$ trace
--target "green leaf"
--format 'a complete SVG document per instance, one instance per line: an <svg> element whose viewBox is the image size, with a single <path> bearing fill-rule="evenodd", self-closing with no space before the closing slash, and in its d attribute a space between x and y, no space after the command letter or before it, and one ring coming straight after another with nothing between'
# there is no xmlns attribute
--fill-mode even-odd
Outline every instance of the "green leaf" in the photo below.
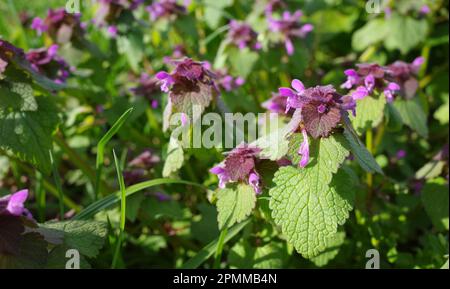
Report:
<svg viewBox="0 0 450 289"><path fill-rule="evenodd" d="M348 216L348 210L352 209L353 196L351 179L347 173L337 170L348 155L348 151L344 146L343 136L335 134L327 138L312 141L310 148L310 162L303 170L292 167L282 167L275 175L274 181L276 186L269 191L271 197L269 206L272 210L272 215L277 225L281 226L283 233L287 235L288 241L304 256L308 258L318 254L326 247L325 239L336 232L338 224L342 224ZM301 135L295 134L291 137L290 153L293 163L298 162L298 157L296 151L301 140ZM333 176L338 171L338 175ZM343 183L342 179L347 179Z"/></svg>
<svg viewBox="0 0 450 289"><path fill-rule="evenodd" d="M184 160L184 153L181 142L177 139L173 137L171 137L169 143L167 151L167 157L164 164L163 171L162 173L163 177L168 177L175 173L176 172L183 166Z"/></svg>
<svg viewBox="0 0 450 289"><path fill-rule="evenodd" d="M344 243L345 237L345 232L341 231L333 235L327 239L326 245L326 249L318 255L312 258L311 260L316 266L321 267L325 266L326 265L332 260L336 257L339 252L340 246Z"/></svg>
<svg viewBox="0 0 450 289"><path fill-rule="evenodd" d="M330 9L326 10L319 10L313 14L310 18L312 23L313 24L320 29L320 33L340 33L344 32L348 33L352 31L354 27L354 23L358 17L358 13L344 14L337 10ZM324 21L327 19L333 19L333 21Z"/></svg>
<svg viewBox="0 0 450 289"><path fill-rule="evenodd" d="M393 132L401 130L404 125L401 115L393 105L392 103L388 103L385 107L386 125L386 129L389 131L393 131Z"/></svg>
<svg viewBox="0 0 450 289"><path fill-rule="evenodd" d="M310 161L306 168L308 168L319 174L325 184L330 184L333 174L336 173L339 167L349 155L349 151L345 146L346 142L341 134L334 134L326 138L322 138L318 140L310 139ZM297 152L303 140L302 134L296 133L290 137L288 156L294 165L298 165L300 161L301 157Z"/></svg>
<svg viewBox="0 0 450 289"><path fill-rule="evenodd" d="M49 91L53 91L63 89L66 85L59 84L48 78L42 74L36 71L26 59L22 58L17 55L15 55L12 60L13 64L15 65L18 70L15 70L10 73L16 76L20 73L19 79L24 80L30 76L34 81L37 84L41 87Z"/></svg>
<svg viewBox="0 0 450 289"><path fill-rule="evenodd" d="M361 51L374 44L381 41L388 35L389 31L389 27L384 19L380 18L377 18L370 21L357 31L353 35L352 42L352 46L356 51Z"/></svg>
<svg viewBox="0 0 450 289"><path fill-rule="evenodd" d="M186 263L181 266L181 269L195 269L199 267L203 263L207 260L216 252L219 242L219 237L213 241L206 246L196 254L193 258L189 259ZM239 233L251 220L248 219L238 224L237 224L230 229L229 230L222 243L222 245L226 244L229 241Z"/></svg>
<svg viewBox="0 0 450 289"><path fill-rule="evenodd" d="M449 95L447 94L445 98L444 96L445 101L435 112L433 116L436 120L438 120L441 125L449 124Z"/></svg>
<svg viewBox="0 0 450 289"><path fill-rule="evenodd" d="M204 16L205 21L209 28L213 29L217 28L221 21L224 14L224 9L232 5L234 0L204 0L205 9Z"/></svg>
<svg viewBox="0 0 450 289"><path fill-rule="evenodd" d="M446 165L446 161L435 160L431 160L431 161L427 163L421 168L416 172L415 177L417 179L433 179L439 176L443 171Z"/></svg>
<svg viewBox="0 0 450 289"><path fill-rule="evenodd" d="M52 249L49 253L48 257L48 261L45 267L47 269L65 269L66 267L66 263L70 260L66 256L67 251L73 248L71 248L65 245L59 245ZM84 256L80 254L80 269L90 269L91 267Z"/></svg>
<svg viewBox="0 0 450 289"><path fill-rule="evenodd" d="M231 269L282 269L287 256L287 250L282 244L273 242L262 246L254 247L249 244L249 242L243 240L240 242L235 244L231 249L228 256L228 259Z"/></svg>
<svg viewBox="0 0 450 289"><path fill-rule="evenodd" d="M140 193L141 194L136 194L133 196L127 199L126 208L126 216L129 221L134 222L135 222L138 215L139 210L141 206L141 205L145 198L144 194Z"/></svg>
<svg viewBox="0 0 450 289"><path fill-rule="evenodd" d="M253 51L248 48L241 50L234 47L229 47L229 58L231 66L236 74L237 75L246 78L249 76L252 71L254 66L259 58L259 54Z"/></svg>
<svg viewBox="0 0 450 289"><path fill-rule="evenodd" d="M326 178L331 174L330 169L322 165L330 161L333 155L321 155L326 160L319 160L315 166L300 169L292 167L282 167L275 175L274 181L277 185L269 191L271 197L270 206L275 223L279 226L289 242L306 258L311 258L317 255L327 247L327 240L337 232L338 225L344 224L353 205L354 193L353 183L349 182L350 176L343 170L338 171L329 185Z"/></svg>
<svg viewBox="0 0 450 289"><path fill-rule="evenodd" d="M27 84L23 83L13 83L10 88L2 86L0 92L1 96L5 90L8 94L5 96L11 96L7 104L3 103L0 107L0 147L11 151L24 161L28 162L36 166L44 172L48 174L51 169L50 159L48 153L52 146L52 136L57 127L59 120L57 109L52 101L46 97L34 97L31 87Z"/></svg>
<svg viewBox="0 0 450 289"><path fill-rule="evenodd" d="M377 97L366 97L360 100L357 100L356 113L356 117L350 115L353 126L357 132L361 134L365 132L367 129L377 127L381 122L383 118L386 101L384 95L380 95Z"/></svg>
<svg viewBox="0 0 450 289"><path fill-rule="evenodd" d="M241 222L250 215L256 204L256 196L255 192L251 186L244 184L237 184L224 189L219 190L217 194L217 202L218 218L219 228L230 227L237 223Z"/></svg>
<svg viewBox="0 0 450 289"><path fill-rule="evenodd" d="M175 201L169 201L159 202L156 198L152 197L153 198L147 198L142 204L142 219L145 220L152 221L160 218L181 219L183 215L182 209L179 203Z"/></svg>
<svg viewBox="0 0 450 289"><path fill-rule="evenodd" d="M219 234L217 219L217 211L215 207L209 204L205 203L200 203L197 207L201 214L199 219L195 218L191 224L191 231L193 238L200 241L201 243L206 244L214 240Z"/></svg>
<svg viewBox="0 0 450 289"><path fill-rule="evenodd" d="M117 44L119 53L124 54L126 57L133 71L138 72L141 62L143 58L145 49L143 41L143 35L136 35L136 33L129 33L125 36L121 36L117 38Z"/></svg>
<svg viewBox="0 0 450 289"><path fill-rule="evenodd" d="M47 243L44 239L43 236L35 232L30 232L32 233L27 233L21 236L17 244L18 248L17 254L3 254L0 251L0 269L4 268L11 269L40 269L44 268L47 262L48 255L47 248Z"/></svg>
<svg viewBox="0 0 450 289"><path fill-rule="evenodd" d="M379 172L377 173L383 174L383 171L369 151L366 148L359 138L358 134L354 130L348 118L344 118L344 136L347 142L352 153L357 160L361 167L366 171L370 173Z"/></svg>
<svg viewBox="0 0 450 289"><path fill-rule="evenodd" d="M399 99L394 102L394 106L397 110L401 116L404 123L412 129L419 133L422 137L427 138L429 133L427 125L427 117L423 109L420 105L417 100L403 100Z"/></svg>
<svg viewBox="0 0 450 289"><path fill-rule="evenodd" d="M415 47L426 39L427 34L428 30L427 19L422 19L418 20L408 16L404 16L394 13L387 21L386 19L386 24L389 28L389 32L386 36L384 42L387 49L392 50L396 49L400 50L402 54L406 54Z"/></svg>
<svg viewBox="0 0 450 289"><path fill-rule="evenodd" d="M422 201L424 206L427 213L431 219L434 226L439 230L449 230L449 188L446 180L442 178L436 178L438 179L431 180L427 182L422 191Z"/></svg>
<svg viewBox="0 0 450 289"><path fill-rule="evenodd" d="M74 220L68 221L42 224L44 227L57 230L64 232L64 244L69 248L78 250L83 255L90 258L96 257L103 246L107 232L107 228L105 223L93 221L81 221Z"/></svg>

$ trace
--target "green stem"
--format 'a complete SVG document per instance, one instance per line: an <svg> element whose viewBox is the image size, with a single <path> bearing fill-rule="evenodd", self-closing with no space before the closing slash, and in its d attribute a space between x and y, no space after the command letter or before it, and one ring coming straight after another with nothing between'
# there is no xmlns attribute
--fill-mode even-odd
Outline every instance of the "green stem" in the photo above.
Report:
<svg viewBox="0 0 450 289"><path fill-rule="evenodd" d="M213 268L216 269L220 269L220 266L222 255L224 244L225 237L227 236L228 232L227 228L224 228L221 232L219 238L219 240L217 248L215 255L215 259Z"/></svg>
<svg viewBox="0 0 450 289"><path fill-rule="evenodd" d="M371 206L373 190L373 176L371 173L367 173L366 176L366 181L368 189L368 194L366 199L368 208L372 207ZM373 132L371 128L369 128L366 132L366 146L368 151L373 155L374 152L373 147Z"/></svg>

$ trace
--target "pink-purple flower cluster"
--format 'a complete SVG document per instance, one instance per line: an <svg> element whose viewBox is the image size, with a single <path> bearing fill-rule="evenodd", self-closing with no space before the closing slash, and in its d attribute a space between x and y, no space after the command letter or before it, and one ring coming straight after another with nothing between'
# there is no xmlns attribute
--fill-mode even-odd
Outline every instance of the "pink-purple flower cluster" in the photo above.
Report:
<svg viewBox="0 0 450 289"><path fill-rule="evenodd" d="M146 10L148 11L150 15L150 20L155 21L162 18L167 18L169 19L186 13L187 11L186 7L177 3L177 0L156 0L158 1L154 1L151 5L147 6Z"/></svg>
<svg viewBox="0 0 450 289"><path fill-rule="evenodd" d="M63 7L62 9L53 10L51 9L49 10L46 18L42 19L38 17L34 18L32 23L31 28L35 30L40 34L46 32L51 37L54 42L62 44L63 43L67 43L71 41L75 38L80 37L84 34L85 30L85 26L81 23L80 18L80 14L75 14L67 13Z"/></svg>
<svg viewBox="0 0 450 289"><path fill-rule="evenodd" d="M65 60L57 55L58 49L58 45L52 45L48 48L43 48L31 50L26 54L26 58L30 63L33 69L42 74L53 80L57 83L65 83L70 74L71 69L69 65L65 61Z"/></svg>
<svg viewBox="0 0 450 289"><path fill-rule="evenodd" d="M117 37L118 33L118 29L115 23L121 16L124 11L131 11L137 9L140 5L144 3L144 0L97 0L99 3L99 7L93 20L93 23L99 27L107 27L107 31L109 36L113 38Z"/></svg>
<svg viewBox="0 0 450 289"><path fill-rule="evenodd" d="M203 110L208 107L213 99L220 94L219 90L215 82L217 76L208 69L209 65L203 62L194 61L188 57L184 59L171 61L175 67L172 73L161 71L156 74L156 78L160 81L162 91L169 94L169 98L167 106L165 110L165 119L168 120L173 112L181 113L181 120L184 126L187 122L187 117L192 115L194 104ZM163 126L165 131L168 127L169 123L166 120Z"/></svg>
<svg viewBox="0 0 450 289"><path fill-rule="evenodd" d="M285 9L287 7L286 3L282 0L269 0L265 7L265 11L266 15L270 15L269 16L275 12L275 10L281 9Z"/></svg>
<svg viewBox="0 0 450 289"><path fill-rule="evenodd" d="M211 63L207 61L205 61L204 63L203 61L203 66L214 74L215 78L215 82L219 89L222 89L228 92L235 90L244 85L245 81L246 80L241 77L234 77L229 74L227 68L223 68L214 70L212 67Z"/></svg>
<svg viewBox="0 0 450 289"><path fill-rule="evenodd" d="M315 139L322 137L328 137L341 121L343 116L348 111L354 111L356 104L352 97L348 96L343 96L337 93L332 85L306 88L300 80L294 79L291 84L293 89L283 87L279 89L279 96L286 98L285 114L291 109L295 109L292 120L295 124L295 130L300 129L303 136L303 141L298 151L301 156L300 166L305 167L309 161L309 145L308 134ZM280 110L280 107L275 108Z"/></svg>
<svg viewBox="0 0 450 289"><path fill-rule="evenodd" d="M283 38L288 55L292 55L294 53L294 49L293 38L305 38L314 28L312 24L301 24L300 20L303 15L302 11L298 10L293 13L286 11L283 12L281 18L276 18L272 15L267 15L269 24L269 29L274 32L279 33Z"/></svg>
<svg viewBox="0 0 450 289"><path fill-rule="evenodd" d="M12 60L12 59L16 57L20 58L24 58L24 53L22 49L16 47L7 41L3 40L0 39L0 74L1 74L5 72L7 67Z"/></svg>
<svg viewBox="0 0 450 289"><path fill-rule="evenodd" d="M266 109L271 112L279 114L287 114L289 113L289 109L287 109L287 105L288 97L284 95L282 95L278 92L274 93L272 93L272 97L268 100L263 103L262 102L262 107Z"/></svg>
<svg viewBox="0 0 450 289"><path fill-rule="evenodd" d="M217 175L219 179L219 188L225 188L228 183L242 182L250 185L254 190L256 194L261 194L262 190L260 176L256 170L256 165L258 160L257 156L261 151L261 149L244 144L242 144L228 153L224 161L220 164L212 168L210 172Z"/></svg>
<svg viewBox="0 0 450 289"><path fill-rule="evenodd" d="M157 108L159 104L159 95L161 90L160 87L159 81L157 78L149 76L148 74L144 73L140 77L139 81L139 85L136 87L131 89L132 92L136 95L141 96L146 98L150 101L152 109L153 108Z"/></svg>
<svg viewBox="0 0 450 289"><path fill-rule="evenodd" d="M124 172L124 178L127 185L131 185L135 184L144 180L147 173L151 169L160 162L160 157L151 150L147 149L133 159L128 163L128 168Z"/></svg>
<svg viewBox="0 0 450 289"><path fill-rule="evenodd" d="M383 93L388 102L392 102L395 94L402 93L406 98L410 98L414 96L418 88L418 83L415 77L417 74L424 61L422 57L418 57L411 64L401 61L397 61L387 66L381 66L377 64L358 64L356 69L349 69L344 72L347 77L346 82L342 84L341 88L351 89L355 88L355 89L351 96L355 99L362 99L374 93L374 92Z"/></svg>
<svg viewBox="0 0 450 289"><path fill-rule="evenodd" d="M159 79L161 83L161 91L168 93L172 91L182 91L187 90L194 89L201 83L209 85L214 85L213 79L215 76L208 68L209 66L201 62L197 62L189 58L186 58L182 60L174 60L173 62L176 66L172 73L168 73L164 71L158 72L156 75L157 79Z"/></svg>
<svg viewBox="0 0 450 289"><path fill-rule="evenodd" d="M10 215L19 217L22 216L26 217L32 220L33 218L31 213L26 209L24 204L28 197L28 190L23 190L0 198L0 215Z"/></svg>
<svg viewBox="0 0 450 289"><path fill-rule="evenodd" d="M253 50L260 50L262 47L261 43L257 41L258 34L253 30L251 26L245 23L234 20L231 20L229 24L228 41L233 44L240 49L243 49L247 47Z"/></svg>

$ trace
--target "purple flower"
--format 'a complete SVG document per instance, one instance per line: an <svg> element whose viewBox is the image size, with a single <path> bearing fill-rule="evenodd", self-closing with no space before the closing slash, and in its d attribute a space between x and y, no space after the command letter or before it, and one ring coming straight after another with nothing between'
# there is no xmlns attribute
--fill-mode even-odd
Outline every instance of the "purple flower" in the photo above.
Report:
<svg viewBox="0 0 450 289"><path fill-rule="evenodd" d="M384 94L388 102L392 102L394 99L394 94L398 91L400 90L400 86L396 83L394 82L392 82L388 84L384 90Z"/></svg>
<svg viewBox="0 0 450 289"><path fill-rule="evenodd" d="M47 17L43 20L39 18L34 18L31 28L35 30L40 34L43 32L47 32L50 37L57 43L63 44L69 42L75 38L79 38L83 36L84 30L80 21L80 14L75 14L67 13L65 9L61 7L61 9L54 10L50 9L48 12Z"/></svg>
<svg viewBox="0 0 450 289"><path fill-rule="evenodd" d="M108 35L112 38L116 38L118 35L118 30L116 26L112 25L108 27L107 31Z"/></svg>
<svg viewBox="0 0 450 289"><path fill-rule="evenodd" d="M309 144L308 137L306 129L302 129L303 141L298 151L298 154L301 155L301 159L299 163L299 166L303 168L304 167L309 163Z"/></svg>
<svg viewBox="0 0 450 289"><path fill-rule="evenodd" d="M30 219L34 219L31 214L25 207L24 204L28 197L28 190L22 190L16 193L0 198L0 215L4 214L16 216L24 216Z"/></svg>
<svg viewBox="0 0 450 289"><path fill-rule="evenodd" d="M420 7L419 12L420 15L425 16L431 13L431 10L429 6L428 5L424 5Z"/></svg>
<svg viewBox="0 0 450 289"><path fill-rule="evenodd" d="M305 86L304 85L300 80L296 79L294 79L291 84L291 85L294 89L294 90L285 87L279 88L279 92L280 96L285 97L287 97L286 104L286 108L285 113L286 113L292 108L301 108L305 100L303 97L303 94L305 90Z"/></svg>
<svg viewBox="0 0 450 289"><path fill-rule="evenodd" d="M252 29L250 25L235 20L231 20L229 24L230 28L227 37L230 42L240 49L243 49L247 47L254 50L258 50L262 48L261 44L257 40L258 34Z"/></svg>
<svg viewBox="0 0 450 289"><path fill-rule="evenodd" d="M171 199L173 198L169 195L161 192L156 192L152 194L157 198L157 200L160 202L165 202L173 200Z"/></svg>
<svg viewBox="0 0 450 289"><path fill-rule="evenodd" d="M347 81L343 84L342 83L341 88L351 89L353 86L358 84L360 80L360 78L356 70L352 69L349 69L344 72L347 77Z"/></svg>
<svg viewBox="0 0 450 289"><path fill-rule="evenodd" d="M71 69L69 65L62 58L57 55L58 45L51 45L48 49L46 48L31 50L26 54L26 58L31 64L32 68L58 83L65 83L66 79L69 77Z"/></svg>
<svg viewBox="0 0 450 289"><path fill-rule="evenodd" d="M144 73L140 76L139 85L136 87L131 89L132 92L136 95L141 96L147 98L150 102L153 109L157 108L159 104L159 97L161 89L160 87L159 80L155 77L150 77L148 74Z"/></svg>
<svg viewBox="0 0 450 289"><path fill-rule="evenodd" d="M257 195L261 194L262 193L262 189L260 181L260 177L259 174L256 173L256 171L252 171L249 176L248 182L252 187Z"/></svg>
<svg viewBox="0 0 450 289"><path fill-rule="evenodd" d="M148 149L143 152L131 161L129 162L129 166L137 168L142 168L147 169L152 168L152 167L160 162L160 158L156 155L150 150Z"/></svg>
<svg viewBox="0 0 450 289"><path fill-rule="evenodd" d="M146 171L145 169L137 168L132 168L134 169L127 170L123 172L124 180L126 185L129 186L144 181L146 173Z"/></svg>
<svg viewBox="0 0 450 289"><path fill-rule="evenodd" d="M174 112L178 112L187 114L187 116L192 116L193 105L198 105L203 109L209 106L214 97L218 96L219 92L215 82L216 75L206 68L204 63L194 61L189 58L184 58L186 59L173 61L175 67L172 73L168 73L163 71L157 73L156 77L160 82L161 86L161 90L169 94L168 106L166 109L166 118L170 118L170 115ZM169 126L166 122L165 129Z"/></svg>
<svg viewBox="0 0 450 289"><path fill-rule="evenodd" d="M6 66L9 64L7 62L0 58L0 74L1 74L6 70Z"/></svg>
<svg viewBox="0 0 450 289"><path fill-rule="evenodd" d="M214 73L216 77L215 81L219 88L223 89L228 92L232 91L238 88L244 84L245 80L244 79L240 77L236 77L236 78L228 74L228 72L226 68L218 70L214 70L213 74Z"/></svg>
<svg viewBox="0 0 450 289"><path fill-rule="evenodd" d="M155 2L149 6L145 9L149 12L151 20L155 21L161 18L172 18L176 16L177 15L181 15L186 13L187 11L186 7L178 4L176 0L160 0Z"/></svg>
<svg viewBox="0 0 450 289"><path fill-rule="evenodd" d="M328 137L341 121L343 115L349 110L354 113L356 105L354 99L349 96L343 96L337 93L335 89L331 85L325 86L318 86L310 88L306 88L300 80L293 80L292 83L293 90L289 88L279 88L279 95L286 98L286 112L291 108L295 109L291 122L294 122L294 130L300 129L303 136L303 141L298 150L298 154L302 156L298 166L305 167L309 162L310 155L308 134L315 139L322 137Z"/></svg>
<svg viewBox="0 0 450 289"><path fill-rule="evenodd" d="M356 70L351 69L344 71L347 76L347 81L341 85L342 88L350 89L355 88L352 94L354 99L362 99L373 94L375 91L379 93L384 93L387 101L389 102L393 101L396 94L400 94L406 98L409 99L415 96L419 85L416 77L425 60L421 57L417 57L412 63L408 63L401 61L397 61L385 67L377 64L357 64L358 69Z"/></svg>
<svg viewBox="0 0 450 289"><path fill-rule="evenodd" d="M396 156L397 159L401 159L405 158L407 154L405 150L401 149L402 150L397 151Z"/></svg>
<svg viewBox="0 0 450 289"><path fill-rule="evenodd" d="M31 26L32 29L37 31L39 35L40 35L48 30L48 26L44 24L44 22L41 18L37 17L33 19Z"/></svg>
<svg viewBox="0 0 450 289"><path fill-rule="evenodd" d="M280 33L284 39L286 50L289 56L294 53L294 46L292 42L292 37L301 38L305 38L313 29L313 25L309 24L301 25L300 23L300 19L303 15L301 11L298 10L292 14L288 11L283 12L281 19L275 19L271 16L268 17L269 25L269 29L274 32Z"/></svg>
<svg viewBox="0 0 450 289"><path fill-rule="evenodd" d="M18 58L22 59L25 57L24 53L22 49L16 47L10 43L4 40L0 40L0 74L4 73L5 72L8 65L14 58Z"/></svg>
<svg viewBox="0 0 450 289"><path fill-rule="evenodd" d="M414 97L416 93L419 86L418 80L416 78L424 62L424 57L417 57L412 63L408 63L401 61L397 61L387 66L386 71L389 80L398 84L398 89L396 90L401 92L399 93L407 99L410 99Z"/></svg>
<svg viewBox="0 0 450 289"><path fill-rule="evenodd" d="M108 31L112 24L116 23L116 20L126 11L131 11L137 9L145 0L97 0L99 3L99 7L95 14L95 18L93 19L93 23L99 27L108 26Z"/></svg>
<svg viewBox="0 0 450 289"><path fill-rule="evenodd" d="M289 88L280 88L279 92L281 96L287 97L287 109L293 108L300 113L299 122L297 126L305 129L307 133L314 138L327 137L338 124L341 120L342 114L349 110L354 112L355 104L353 98L338 94L332 85L324 86L318 86L306 89L301 81L293 79L292 84L293 90ZM306 153L306 147L302 150Z"/></svg>
<svg viewBox="0 0 450 289"><path fill-rule="evenodd" d="M265 11L266 15L269 15L273 14L274 11L278 9L284 9L287 7L286 3L282 0L269 0L265 8Z"/></svg>
<svg viewBox="0 0 450 289"><path fill-rule="evenodd" d="M219 187L224 189L227 183L242 182L247 183L253 187L256 194L261 193L261 187L259 174L255 170L258 155L262 150L256 147L251 147L243 143L228 153L224 161L220 164L212 168L210 172L217 175L219 179Z"/></svg>
<svg viewBox="0 0 450 289"><path fill-rule="evenodd" d="M180 59L184 58L187 54L186 48L181 44L179 44L174 46L172 54L170 57L166 56L163 58L163 62L168 65L169 65L172 63L172 59ZM209 67L208 69L210 69Z"/></svg>
<svg viewBox="0 0 450 289"><path fill-rule="evenodd" d="M385 68L380 66L377 64L357 64L357 70L349 69L345 71L347 78L346 82L341 85L342 88L350 89L355 88L352 94L351 94L354 100L362 99L372 94L376 90L380 92L395 93L394 84L388 87L388 83L385 79ZM390 95L385 97L389 99Z"/></svg>
<svg viewBox="0 0 450 289"><path fill-rule="evenodd" d="M262 107L266 109L271 112L281 114L286 114L287 112L287 102L288 98L287 96L283 96L279 93L272 93L272 97L268 100L263 103L262 102Z"/></svg>

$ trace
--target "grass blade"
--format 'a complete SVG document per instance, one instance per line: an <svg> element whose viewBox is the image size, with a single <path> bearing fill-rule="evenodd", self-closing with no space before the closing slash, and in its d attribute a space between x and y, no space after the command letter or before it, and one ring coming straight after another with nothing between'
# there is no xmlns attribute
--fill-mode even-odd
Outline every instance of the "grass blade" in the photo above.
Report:
<svg viewBox="0 0 450 289"><path fill-rule="evenodd" d="M54 180L56 188L58 192L59 205L60 213L60 220L64 220L64 196L61 183L61 179L58 170L56 163L55 163L53 155L52 150L49 151L50 160L52 167Z"/></svg>
<svg viewBox="0 0 450 289"><path fill-rule="evenodd" d="M120 188L121 205L120 212L120 221L119 234L118 238L116 242L116 246L114 255L111 268L114 269L117 265L117 261L119 257L122 241L124 234L126 219L126 190L121 166L114 150L113 149L113 153L115 164L116 170Z"/></svg>
<svg viewBox="0 0 450 289"><path fill-rule="evenodd" d="M96 170L96 178L94 186L96 200L97 200L100 189L101 176L103 167L104 159L104 152L105 148L108 143L112 138L120 129L128 119L131 115L133 111L133 108L130 108L121 115L120 117L113 125L103 137L102 137L97 146Z"/></svg>
<svg viewBox="0 0 450 289"><path fill-rule="evenodd" d="M109 208L113 206L119 202L121 197L121 192L116 192L93 203L78 214L74 219L79 220L87 220L91 218L96 214L101 211ZM125 192L127 198L134 194L141 191L151 187L166 184L182 184L195 186L200 187L206 190L206 188L199 184L187 181L173 179L161 178L144 182L128 187Z"/></svg>
<svg viewBox="0 0 450 289"><path fill-rule="evenodd" d="M203 263L206 261L217 252L220 245L222 246L225 244L240 232L250 221L250 219L246 220L233 226L224 236L220 236L215 240L210 243L206 246L192 258L185 263L180 269L195 269L199 267ZM220 239L223 238L223 240Z"/></svg>

